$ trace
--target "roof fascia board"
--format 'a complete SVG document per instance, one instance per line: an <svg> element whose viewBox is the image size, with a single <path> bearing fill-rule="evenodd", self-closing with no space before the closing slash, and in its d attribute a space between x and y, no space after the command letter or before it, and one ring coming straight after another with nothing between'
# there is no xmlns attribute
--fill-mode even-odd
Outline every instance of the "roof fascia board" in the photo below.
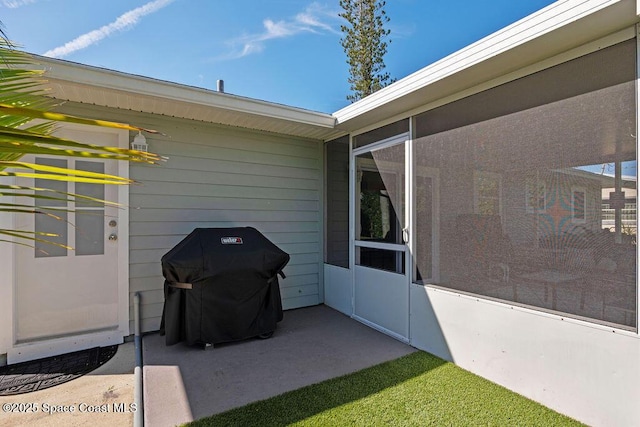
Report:
<svg viewBox="0 0 640 427"><path fill-rule="evenodd" d="M317 112L219 92L140 76L56 59L33 55L37 64L41 65L46 72L45 76L48 80L65 81L88 86L146 96L201 105L243 113L284 120L327 128L333 128L336 120L329 114Z"/></svg>
<svg viewBox="0 0 640 427"><path fill-rule="evenodd" d="M400 98L405 95L444 79L489 59L500 55L514 48L596 12L620 2L620 0L567 0L556 2L525 18L420 70L392 84L365 98L334 113L339 125Z"/></svg>

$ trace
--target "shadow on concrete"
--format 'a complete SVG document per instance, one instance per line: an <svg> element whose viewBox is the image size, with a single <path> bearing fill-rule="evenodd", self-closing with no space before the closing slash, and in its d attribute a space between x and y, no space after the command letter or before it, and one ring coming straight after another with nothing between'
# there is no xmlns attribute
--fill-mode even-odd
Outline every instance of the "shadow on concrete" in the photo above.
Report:
<svg viewBox="0 0 640 427"><path fill-rule="evenodd" d="M197 426L212 426L253 425L258 424L265 427L274 427L292 424L377 394L388 388L396 386L448 363L441 359L423 352L418 352L403 357L395 363L387 362L357 372L309 386L239 408L205 418L190 425ZM262 414L258 420L255 414Z"/></svg>
<svg viewBox="0 0 640 427"><path fill-rule="evenodd" d="M415 349L368 327L324 305L286 311L273 337L266 340L250 340L222 345L206 350L179 344L167 348L163 337L157 334L148 335L143 338L145 425L162 426L179 424L222 412L297 389L351 373L413 353ZM389 378L389 384L402 379Z"/></svg>

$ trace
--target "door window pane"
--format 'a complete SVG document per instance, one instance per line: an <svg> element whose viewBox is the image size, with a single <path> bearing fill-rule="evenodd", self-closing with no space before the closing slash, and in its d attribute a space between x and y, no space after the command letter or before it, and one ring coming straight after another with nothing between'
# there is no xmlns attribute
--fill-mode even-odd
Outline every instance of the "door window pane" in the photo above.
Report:
<svg viewBox="0 0 640 427"><path fill-rule="evenodd" d="M363 247L356 247L356 265L362 266L403 274L405 273L405 252L400 251Z"/></svg>
<svg viewBox="0 0 640 427"><path fill-rule="evenodd" d="M63 200L55 200L40 198L35 198L35 205L39 207L67 207L66 195L62 194L58 194L48 191L36 191L36 195L61 199ZM36 188L45 188L62 193L68 193L68 182L62 181L36 178L34 184ZM62 159L37 158L35 161L36 164L63 168L67 168L67 161Z"/></svg>
<svg viewBox="0 0 640 427"><path fill-rule="evenodd" d="M56 257L60 257L67 256L67 249L61 245L68 245L67 235L68 221L68 214L65 212L56 212L49 215L44 213L35 214L35 229L36 233L44 233L47 235L36 234L36 238L50 242L35 241L35 258Z"/></svg>
<svg viewBox="0 0 640 427"><path fill-rule="evenodd" d="M356 189L359 208L357 236L358 240L362 240L402 244L402 230L404 226L404 143L357 156L356 161L357 178Z"/></svg>
<svg viewBox="0 0 640 427"><path fill-rule="evenodd" d="M105 194L105 186L101 184L95 184L79 182L75 184L75 193L82 196L89 197L100 200L104 200ZM104 173L104 163L100 162L82 161L75 161L76 169L91 172L100 173ZM102 206L102 204L98 202L93 202L80 198L76 200L76 206Z"/></svg>
<svg viewBox="0 0 640 427"><path fill-rule="evenodd" d="M104 241L105 229L104 210L101 202L77 198L76 200L75 229L75 254L79 256L88 255L100 255L104 253ZM88 197L99 200L104 200L105 196L105 185L79 182L75 184L75 193L80 196ZM104 173L104 163L92 161L78 161L75 162L76 169L86 171L98 173Z"/></svg>
<svg viewBox="0 0 640 427"><path fill-rule="evenodd" d="M78 256L87 255L100 255L104 254L105 219L103 209L77 209L76 212L75 254Z"/></svg>
<svg viewBox="0 0 640 427"><path fill-rule="evenodd" d="M68 183L63 181L35 178L34 182L35 188L47 188L59 192L59 194L49 191L36 191L35 195L44 197L35 199L35 205L39 213L34 214L34 229L37 239L44 241L35 241L34 246L34 254L36 258L67 256L67 249L61 245L68 246L68 213L64 211L67 207L66 194L68 190ZM35 164L64 168L67 168L67 161L62 159L35 158ZM45 241L53 242L52 244Z"/></svg>

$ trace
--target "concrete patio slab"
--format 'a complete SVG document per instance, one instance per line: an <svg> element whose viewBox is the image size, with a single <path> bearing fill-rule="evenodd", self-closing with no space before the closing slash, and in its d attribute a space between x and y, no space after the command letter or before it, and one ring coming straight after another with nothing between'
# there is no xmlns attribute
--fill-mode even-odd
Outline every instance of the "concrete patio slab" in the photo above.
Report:
<svg viewBox="0 0 640 427"><path fill-rule="evenodd" d="M273 337L266 340L257 339L215 346L206 350L181 344L167 347L163 336L155 333L143 337L143 361L145 425L151 427L173 426L214 414L352 372L409 354L415 349L368 327L326 306L322 305L285 312Z"/></svg>
<svg viewBox="0 0 640 427"><path fill-rule="evenodd" d="M14 396L0 397L0 404L4 408L0 413L0 427L30 426L59 427L89 426L96 427L129 426L133 423L133 409L130 405L134 402L134 376L135 358L133 341L120 345L115 355L106 363L90 373L65 383L46 389Z"/></svg>

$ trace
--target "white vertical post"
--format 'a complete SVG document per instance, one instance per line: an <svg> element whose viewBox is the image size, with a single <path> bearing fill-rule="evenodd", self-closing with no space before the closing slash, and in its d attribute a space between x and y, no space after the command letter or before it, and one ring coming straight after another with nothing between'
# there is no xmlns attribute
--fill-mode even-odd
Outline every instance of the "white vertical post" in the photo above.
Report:
<svg viewBox="0 0 640 427"><path fill-rule="evenodd" d="M416 274L416 265L414 261L415 245L415 208L415 184L413 163L415 127L415 117L409 117L409 130L407 142L405 144L405 171L406 177L405 182L406 188L405 195L405 223L408 230L406 243L407 247L405 259L405 266L407 285L407 292L408 310L407 315L408 319L407 328L407 339L411 342L411 284Z"/></svg>
<svg viewBox="0 0 640 427"><path fill-rule="evenodd" d="M357 201L355 195L356 176L355 159L353 152L353 137L350 133L349 138L349 218L349 266L351 277L351 310L352 316L355 312L355 261L356 263L355 253L356 249L355 245L356 231L355 233L356 223L355 219L356 211L356 205Z"/></svg>
<svg viewBox="0 0 640 427"><path fill-rule="evenodd" d="M636 154L635 158L636 168L636 184L638 175L637 171L638 155L638 137L640 130L640 117L639 113L640 93L640 77L638 73L640 72L640 24L636 24L636 86L635 84L636 94L635 110L636 114L636 127L635 131L636 139ZM639 290L637 273L636 276L636 310L635 309L636 317L636 326L638 326L640 321L640 300L637 296ZM636 270L640 260L637 244L636 245ZM637 209L637 199L636 201L636 241L637 239L638 227L637 220L638 222ZM640 16L640 0L637 0L637 11ZM637 190L637 183L636 188Z"/></svg>

